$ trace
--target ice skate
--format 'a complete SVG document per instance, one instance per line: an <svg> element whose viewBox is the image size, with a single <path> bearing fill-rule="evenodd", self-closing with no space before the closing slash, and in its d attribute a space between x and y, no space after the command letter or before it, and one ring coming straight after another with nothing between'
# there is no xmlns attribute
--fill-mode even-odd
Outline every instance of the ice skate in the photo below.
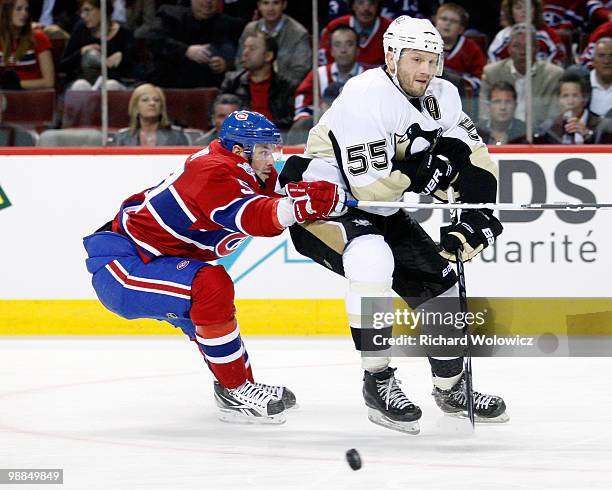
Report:
<svg viewBox="0 0 612 490"><path fill-rule="evenodd" d="M294 393L288 388L283 386L269 385L263 383L255 382L254 385L273 395L275 399L284 401L283 402L286 410L298 407ZM218 388L219 382L215 380L215 390L219 389Z"/></svg>
<svg viewBox="0 0 612 490"><path fill-rule="evenodd" d="M394 376L395 369L388 367L383 371L376 373L364 372L363 394L365 402L368 407L368 417L370 421L378 425L394 430L411 434L418 434L420 430L418 422L422 414L421 409L410 401L399 386L399 382Z"/></svg>
<svg viewBox="0 0 612 490"><path fill-rule="evenodd" d="M482 423L503 423L509 421L509 416L505 413L506 408L504 400L500 397L495 395L490 395L474 391L473 393L475 422ZM435 386L432 393L437 404L442 410L447 415L459 417L467 417L467 408L465 392L465 381L463 375L458 382L449 390L441 390Z"/></svg>
<svg viewBox="0 0 612 490"><path fill-rule="evenodd" d="M254 385L271 394L278 400L278 399L282 400L286 410L298 408L295 395L290 389L284 386L269 385L257 382Z"/></svg>
<svg viewBox="0 0 612 490"><path fill-rule="evenodd" d="M285 406L282 400L276 398L273 394L268 392L250 381L247 381L239 387L232 389L225 388L219 383L214 383L215 400L219 408L219 419L225 422L248 424L283 424L286 420L284 416Z"/></svg>

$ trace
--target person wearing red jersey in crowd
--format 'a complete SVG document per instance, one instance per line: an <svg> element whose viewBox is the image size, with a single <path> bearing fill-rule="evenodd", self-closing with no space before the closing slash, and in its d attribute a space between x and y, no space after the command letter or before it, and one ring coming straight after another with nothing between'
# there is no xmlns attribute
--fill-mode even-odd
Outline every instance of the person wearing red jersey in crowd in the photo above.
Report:
<svg viewBox="0 0 612 490"><path fill-rule="evenodd" d="M295 90L295 85L276 72L274 65L278 50L276 39L260 31L255 31L245 39L241 60L243 69L227 73L221 86L221 92L238 96L242 103L242 107L262 113L276 124L281 130L289 128L293 119L293 107L288 101L292 100Z"/></svg>
<svg viewBox="0 0 612 490"><path fill-rule="evenodd" d="M590 71L593 67L593 59L596 43L603 38L612 38L612 21L607 21L598 27L590 34L587 45L584 49L578 60L580 64L584 66Z"/></svg>
<svg viewBox="0 0 612 490"><path fill-rule="evenodd" d="M536 39L538 47L538 52L537 59L551 62L562 66L566 59L566 52L558 33L552 28L545 24L542 14L542 0L532 0L533 14L532 22L536 30ZM504 0L501 7L506 10L506 18L510 20L510 25L499 31L489 46L488 51L488 59L490 63L500 61L509 57L508 47L510 43L512 25L526 22L526 11L525 0Z"/></svg>
<svg viewBox="0 0 612 490"><path fill-rule="evenodd" d="M437 11L435 17L435 26L438 30L444 42L445 64L445 69L451 71L460 76L470 84L476 94L480 87L480 81L486 61L486 56L478 44L471 39L465 37L463 33L467 27L469 20L469 15L465 9L459 5L452 3L445 3Z"/></svg>
<svg viewBox="0 0 612 490"><path fill-rule="evenodd" d="M320 64L332 63L330 40L330 33L338 24L347 24L355 29L359 37L359 53L357 61L365 67L371 67L383 65L385 61L384 53L381 47L384 32L391 23L391 20L381 16L381 0L351 0L349 4L353 14L340 17L330 22L322 32L320 44L319 59Z"/></svg>
<svg viewBox="0 0 612 490"><path fill-rule="evenodd" d="M29 13L29 0L2 0L0 7L0 66L2 73L0 84L3 89L32 89L53 88L55 81L55 75L50 42L47 36L41 31L32 31Z"/></svg>
<svg viewBox="0 0 612 490"><path fill-rule="evenodd" d="M318 68L317 72L320 96L322 96L329 85L335 83L342 85L352 77L361 73L365 69L356 61L359 53L357 32L351 27L345 24L336 25L330 34L331 48L331 54L334 61ZM314 78L312 70L296 89L294 121L313 116L313 100Z"/></svg>
<svg viewBox="0 0 612 490"><path fill-rule="evenodd" d="M544 20L548 26L557 30L573 30L577 28L584 28L585 24L593 26L597 26L606 21L612 20L612 2L609 0L605 1L599 0L543 0L543 16Z"/></svg>
<svg viewBox="0 0 612 490"><path fill-rule="evenodd" d="M167 321L184 332L196 345L215 378L214 391L220 418L225 421L278 424L284 422L284 411L296 405L295 395L285 387L256 383L235 315L233 282L223 266L210 263L236 251L248 236L272 237L279 235L290 225L341 215L345 210L345 193L335 184L323 181L294 183L285 187L286 198L273 193L278 177L273 165L280 156L280 134L276 126L258 112L236 111L228 115L221 128L219 138L208 147L188 157L183 166L171 174L157 186L135 194L124 201L114 219L84 239L88 271L93 275L92 284L101 302L110 310L126 319L149 318Z"/></svg>

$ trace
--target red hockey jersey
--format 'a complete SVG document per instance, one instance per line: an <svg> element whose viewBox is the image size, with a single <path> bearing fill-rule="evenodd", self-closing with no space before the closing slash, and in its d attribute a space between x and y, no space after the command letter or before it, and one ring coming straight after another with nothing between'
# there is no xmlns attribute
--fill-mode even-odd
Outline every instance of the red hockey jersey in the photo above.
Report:
<svg viewBox="0 0 612 490"><path fill-rule="evenodd" d="M383 36L385 31L392 21L382 16L378 16L375 21L371 34L367 39L360 41L360 50L356 61L368 68L383 65L385 60L383 45ZM350 15L346 15L333 20L324 29L321 35L319 55L319 64L325 64L333 62L331 54L329 34L336 25L345 24L355 28L356 20L354 16Z"/></svg>
<svg viewBox="0 0 612 490"><path fill-rule="evenodd" d="M188 157L185 163L158 185L126 199L113 223L112 229L129 237L135 244L142 258L146 262L163 255L177 256L205 261L211 261L230 254L235 251L248 236L277 236L285 229L278 222L276 208L280 198L272 197L277 175L272 175L268 178L265 192L260 188L254 171L246 160L223 148L217 139L208 147Z"/></svg>
<svg viewBox="0 0 612 490"><path fill-rule="evenodd" d="M565 48L557 32L549 26L543 26L536 33L537 46L538 46L537 60L545 60L563 66L566 56ZM509 57L508 46L511 39L512 26L509 26L498 32L488 49L488 58L490 63L497 62Z"/></svg>
<svg viewBox="0 0 612 490"><path fill-rule="evenodd" d="M449 69L465 79L472 87L476 92L480 87L480 80L482 77L484 67L486 63L486 57L480 46L473 40L461 35L450 52L445 53L444 64L445 68Z"/></svg>

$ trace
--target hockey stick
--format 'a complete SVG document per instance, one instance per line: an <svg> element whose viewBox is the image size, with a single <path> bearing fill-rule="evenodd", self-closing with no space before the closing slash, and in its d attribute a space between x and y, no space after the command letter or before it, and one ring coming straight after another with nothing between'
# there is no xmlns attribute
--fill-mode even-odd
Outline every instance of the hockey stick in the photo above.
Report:
<svg viewBox="0 0 612 490"><path fill-rule="evenodd" d="M464 331L467 341L464 358L465 394L468 417L473 429L475 425L474 403L472 377L472 370L470 348L471 342L470 337L469 326L466 324ZM463 247L459 247L456 251L456 266L458 279L459 301L461 314L465 315L468 311L464 266L460 253ZM456 225L459 221L459 215L460 209L456 208L451 208L451 221L452 225ZM454 204L454 193L450 186L448 190L448 200L449 204Z"/></svg>
<svg viewBox="0 0 612 490"><path fill-rule="evenodd" d="M502 203L457 203L450 201L447 203L414 203L398 201L393 202L381 201L360 201L347 199L346 206L350 208L368 208L373 207L401 209L399 208L416 209L443 209L456 210L479 209L485 208L495 210L537 211L551 210L561 211L612 210L612 204L608 203L534 203L524 204Z"/></svg>

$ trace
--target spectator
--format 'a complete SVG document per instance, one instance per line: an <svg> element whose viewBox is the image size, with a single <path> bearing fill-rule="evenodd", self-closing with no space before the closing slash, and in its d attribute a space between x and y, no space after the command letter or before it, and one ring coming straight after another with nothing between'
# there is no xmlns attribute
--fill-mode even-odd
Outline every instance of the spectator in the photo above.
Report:
<svg viewBox="0 0 612 490"><path fill-rule="evenodd" d="M275 72L273 67L278 48L275 39L260 31L256 31L245 39L241 58L242 70L227 73L221 87L222 92L237 95L241 100L243 108L263 114L280 128L288 128L291 124L293 117L293 108L289 102L293 97L295 85L285 79Z"/></svg>
<svg viewBox="0 0 612 490"><path fill-rule="evenodd" d="M285 139L285 145L305 145L307 141L309 132L314 125L314 116L308 116L296 120L291 127ZM344 84L337 82L331 82L325 89L319 101L319 107L321 115L327 111L331 106L333 102L338 96Z"/></svg>
<svg viewBox="0 0 612 490"><path fill-rule="evenodd" d="M150 78L158 85L165 87L187 88L219 86L223 78L224 73L233 67L237 44L242 27L240 20L218 12L220 3L216 0L191 0L191 8L173 5L162 5L159 9L149 35L155 68Z"/></svg>
<svg viewBox="0 0 612 490"><path fill-rule="evenodd" d="M339 24L330 32L331 54L334 62L318 68L317 73L319 85L319 90L321 97L327 87L332 83L338 83L341 87L352 77L363 72L363 67L356 62L359 50L357 33L353 28L345 24ZM306 77L297 88L295 100L295 120L313 116L313 98L314 80L313 71L310 71Z"/></svg>
<svg viewBox="0 0 612 490"><path fill-rule="evenodd" d="M538 46L538 60L545 60L562 66L566 60L566 55L565 48L559 36L555 30L545 24L542 14L542 0L532 0L532 5L533 9L532 20L534 26L537 30L535 35ZM488 59L490 63L499 61L508 57L510 53L508 49L513 25L527 22L525 0L504 0L501 7L506 10L505 16L510 20L510 26L506 27L499 31L491 43L488 49Z"/></svg>
<svg viewBox="0 0 612 490"><path fill-rule="evenodd" d="M589 107L592 112L602 117L612 109L612 38L606 37L598 40L595 46L593 61L593 69L590 73L590 83L592 88L590 105Z"/></svg>
<svg viewBox="0 0 612 490"><path fill-rule="evenodd" d="M130 83L133 75L133 59L134 39L130 30L111 20L113 8L112 2L108 1L106 14L108 30L107 55L106 61L101 59L101 19L100 0L79 0L81 21L75 26L60 62L61 70L67 73L69 82L73 82L69 88L73 90L86 90L99 89L102 83L101 74L101 62L105 63L108 69L107 90L118 90L125 89L124 83Z"/></svg>
<svg viewBox="0 0 612 490"><path fill-rule="evenodd" d="M596 26L610 19L610 2L608 1L608 7L604 7L604 3L600 0L543 0L543 16L545 21L548 26L557 30L565 30L570 31L583 28L587 23Z"/></svg>
<svg viewBox="0 0 612 490"><path fill-rule="evenodd" d="M383 65L385 61L383 49L383 34L392 21L380 15L381 5L382 0L352 0L348 3L352 10L353 14L340 17L330 22L322 32L319 55L319 64L326 64L332 62L329 36L334 27L340 24L347 24L354 28L358 34L360 51L357 61L366 68Z"/></svg>
<svg viewBox="0 0 612 490"><path fill-rule="evenodd" d="M514 116L517 103L517 95L513 86L507 82L501 81L492 85L488 95L489 115L489 120L483 120L478 126L478 133L486 144L498 145L507 144L527 143L525 123Z"/></svg>
<svg viewBox="0 0 612 490"><path fill-rule="evenodd" d="M587 109L590 87L587 81L576 73L568 73L563 76L559 82L559 100L560 114L553 119L545 122L538 132L539 136L534 140L539 143L564 144L582 144L595 143L595 130L602 119Z"/></svg>
<svg viewBox="0 0 612 490"><path fill-rule="evenodd" d="M3 119L3 115L7 107L7 99L0 91L0 146L4 147L23 146L35 146L36 142L35 138L32 133L16 125L5 123Z"/></svg>
<svg viewBox="0 0 612 490"><path fill-rule="evenodd" d="M160 88L151 84L144 84L137 87L133 92L129 102L128 110L130 118L130 126L119 131L112 142L117 146L178 146L189 145L189 140L180 128L171 126L168 117L164 93Z"/></svg>
<svg viewBox="0 0 612 490"><path fill-rule="evenodd" d="M207 146L218 137L220 129L226 117L233 112L241 109L241 100L236 95L230 94L220 94L214 101L212 105L211 116L212 129L196 140L193 144L195 146Z"/></svg>
<svg viewBox="0 0 612 490"><path fill-rule="evenodd" d="M476 95L480 87L480 81L486 61L486 57L479 45L471 39L465 37L463 33L468 25L469 15L463 7L453 3L444 3L437 11L434 18L435 26L438 30L444 42L444 68L460 76L469 83Z"/></svg>
<svg viewBox="0 0 612 490"><path fill-rule="evenodd" d="M51 39L69 39L70 35L74 27L79 20L77 0L32 0L30 11L31 17L34 21L32 27L35 30L42 30Z"/></svg>
<svg viewBox="0 0 612 490"><path fill-rule="evenodd" d="M587 44L579 58L579 63L584 66L590 71L593 67L593 56L596 44L598 40L604 37L612 38L612 21L609 21L601 25L590 34Z"/></svg>
<svg viewBox="0 0 612 490"><path fill-rule="evenodd" d="M55 76L50 41L42 31L32 31L29 15L29 0L2 0L0 7L0 68L2 72L0 79L0 88L7 89L32 89L53 88L55 81Z"/></svg>
<svg viewBox="0 0 612 490"><path fill-rule="evenodd" d="M241 69L240 62L245 39L254 32L263 32L270 36L275 38L278 46L278 52L275 69L287 80L297 85L306 75L312 64L312 54L308 31L299 23L291 17L283 13L287 6L287 0L258 0L257 6L262 18L248 24L241 35L236 63L237 69Z"/></svg>
<svg viewBox="0 0 612 490"><path fill-rule="evenodd" d="M612 20L612 1L608 0L588 0L586 3L586 9L589 21L591 25L596 26L600 25L611 20Z"/></svg>
<svg viewBox="0 0 612 490"><path fill-rule="evenodd" d="M526 100L525 76L526 72L526 24L517 24L512 27L511 41L508 47L511 57L485 66L481 83L479 110L480 117L484 119L488 118L488 107L486 103L486 96L490 91L491 86L496 82L505 81L514 86L517 93L517 100L516 117L525 122ZM538 126L546 119L552 116L557 86L559 80L563 74L563 69L545 60L536 60L537 52L537 44L533 35L535 30L532 27L532 51L533 55L531 76L532 84L533 106L532 105L534 127Z"/></svg>

